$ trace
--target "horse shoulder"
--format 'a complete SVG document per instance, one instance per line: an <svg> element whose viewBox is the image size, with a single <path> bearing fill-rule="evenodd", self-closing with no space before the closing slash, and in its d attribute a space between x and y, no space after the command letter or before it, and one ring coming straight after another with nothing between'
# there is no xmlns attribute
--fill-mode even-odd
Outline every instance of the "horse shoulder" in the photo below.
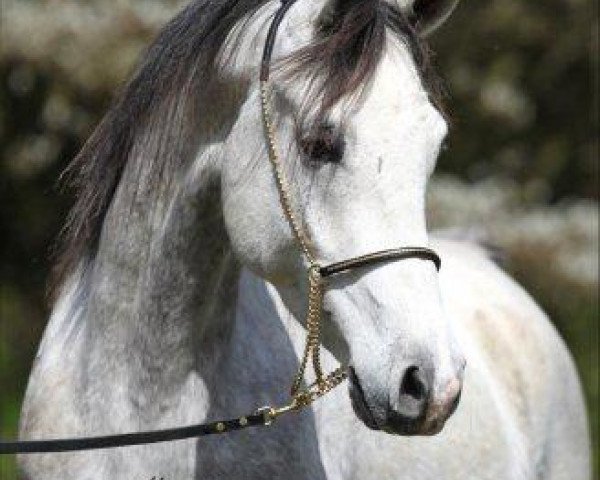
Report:
<svg viewBox="0 0 600 480"><path fill-rule="evenodd" d="M471 367L486 372L514 426L534 470L543 478L564 478L546 475L542 470L547 470L552 460L548 457L559 455L563 457L559 464L572 466L578 471L585 472L589 449L586 416L580 383L573 360L564 342L548 317L525 290L491 260L483 248L475 245L438 239L436 247L441 253L444 265L440 278L445 305L455 320L460 339L471 353L474 361Z"/></svg>
<svg viewBox="0 0 600 480"><path fill-rule="evenodd" d="M81 312L78 306L77 282L73 278L67 284L53 309L34 360L21 410L19 429L19 437L23 439L56 438L67 436L72 436L82 429L76 401L75 371L82 338L82 323ZM53 478L65 470L65 461L55 454L27 455L18 457L18 463L25 478Z"/></svg>

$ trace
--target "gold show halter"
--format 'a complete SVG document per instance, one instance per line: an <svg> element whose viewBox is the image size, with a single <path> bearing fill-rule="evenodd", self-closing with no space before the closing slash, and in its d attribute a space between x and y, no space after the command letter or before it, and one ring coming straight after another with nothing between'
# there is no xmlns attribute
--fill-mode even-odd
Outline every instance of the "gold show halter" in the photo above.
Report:
<svg viewBox="0 0 600 480"><path fill-rule="evenodd" d="M439 271L441 264L439 256L429 248L419 247L404 247L376 252L322 267L316 259L310 240L297 217L292 203L290 189L278 151L273 118L270 107L269 90L270 65L277 32L282 20L289 9L297 0L282 0L282 4L274 17L267 35L260 72L260 99L263 125L267 143L268 155L271 164L282 210L297 242L309 265L308 272L308 303L305 323L307 335L304 351L298 370L292 382L291 391L292 401L282 408L265 407L264 411L274 419L280 415L309 406L314 401L332 390L347 378L346 368L339 367L327 375L323 373L320 358L322 307L325 286L323 281L327 277L356 268L384 262L409 258L420 258L433 261ZM307 366L312 359L315 382L303 388Z"/></svg>

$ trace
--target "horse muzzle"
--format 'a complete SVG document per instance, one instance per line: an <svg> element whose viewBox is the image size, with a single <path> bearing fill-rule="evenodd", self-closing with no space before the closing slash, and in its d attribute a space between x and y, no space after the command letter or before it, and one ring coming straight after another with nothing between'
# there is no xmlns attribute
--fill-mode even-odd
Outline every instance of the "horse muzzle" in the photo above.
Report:
<svg viewBox="0 0 600 480"><path fill-rule="evenodd" d="M406 436L428 436L437 434L442 430L447 420L456 410L460 400L462 388L462 381L461 377L455 377L446 382L440 392L436 393L434 386L434 377L431 370L424 367L412 364L402 371L397 394L390 395L385 405L378 405L369 400L354 369L349 369L350 396L353 409L360 420L369 428L373 430L379 430L392 434Z"/></svg>

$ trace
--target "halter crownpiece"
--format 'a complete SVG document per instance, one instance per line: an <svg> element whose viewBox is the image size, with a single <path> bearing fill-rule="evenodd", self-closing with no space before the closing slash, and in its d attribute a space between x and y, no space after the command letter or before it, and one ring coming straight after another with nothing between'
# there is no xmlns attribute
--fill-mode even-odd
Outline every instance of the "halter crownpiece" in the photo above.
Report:
<svg viewBox="0 0 600 480"><path fill-rule="evenodd" d="M320 332L323 298L325 287L323 279L359 268L378 265L384 263L413 258L418 258L432 261L438 271L441 266L441 259L435 251L425 247L402 247L374 252L324 266L317 261L310 240L295 215L288 183L278 152L273 121L270 108L268 83L269 83L271 60L278 29L285 15L296 0L282 0L282 4L276 13L267 34L260 70L260 90L262 119L268 147L268 156L271 163L282 209L285 217L299 246L310 265L308 273L308 305L306 319L307 338L302 359L291 388L292 402L279 410L271 409L271 414L274 418L278 415L305 407L340 384L347 377L346 368L340 367L325 376L322 370L320 356ZM314 383L302 388L307 366L311 359L315 379Z"/></svg>

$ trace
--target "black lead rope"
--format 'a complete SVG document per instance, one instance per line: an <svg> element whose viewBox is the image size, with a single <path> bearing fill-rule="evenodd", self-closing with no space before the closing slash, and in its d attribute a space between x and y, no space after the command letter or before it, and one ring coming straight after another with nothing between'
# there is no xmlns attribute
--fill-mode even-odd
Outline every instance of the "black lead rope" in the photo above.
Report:
<svg viewBox="0 0 600 480"><path fill-rule="evenodd" d="M0 454L31 454L65 452L132 446L174 441L195 438L208 435L219 434L240 430L251 427L271 425L273 418L266 408L248 416L244 416L234 419L162 430L110 435L106 436L58 439L0 442Z"/></svg>

